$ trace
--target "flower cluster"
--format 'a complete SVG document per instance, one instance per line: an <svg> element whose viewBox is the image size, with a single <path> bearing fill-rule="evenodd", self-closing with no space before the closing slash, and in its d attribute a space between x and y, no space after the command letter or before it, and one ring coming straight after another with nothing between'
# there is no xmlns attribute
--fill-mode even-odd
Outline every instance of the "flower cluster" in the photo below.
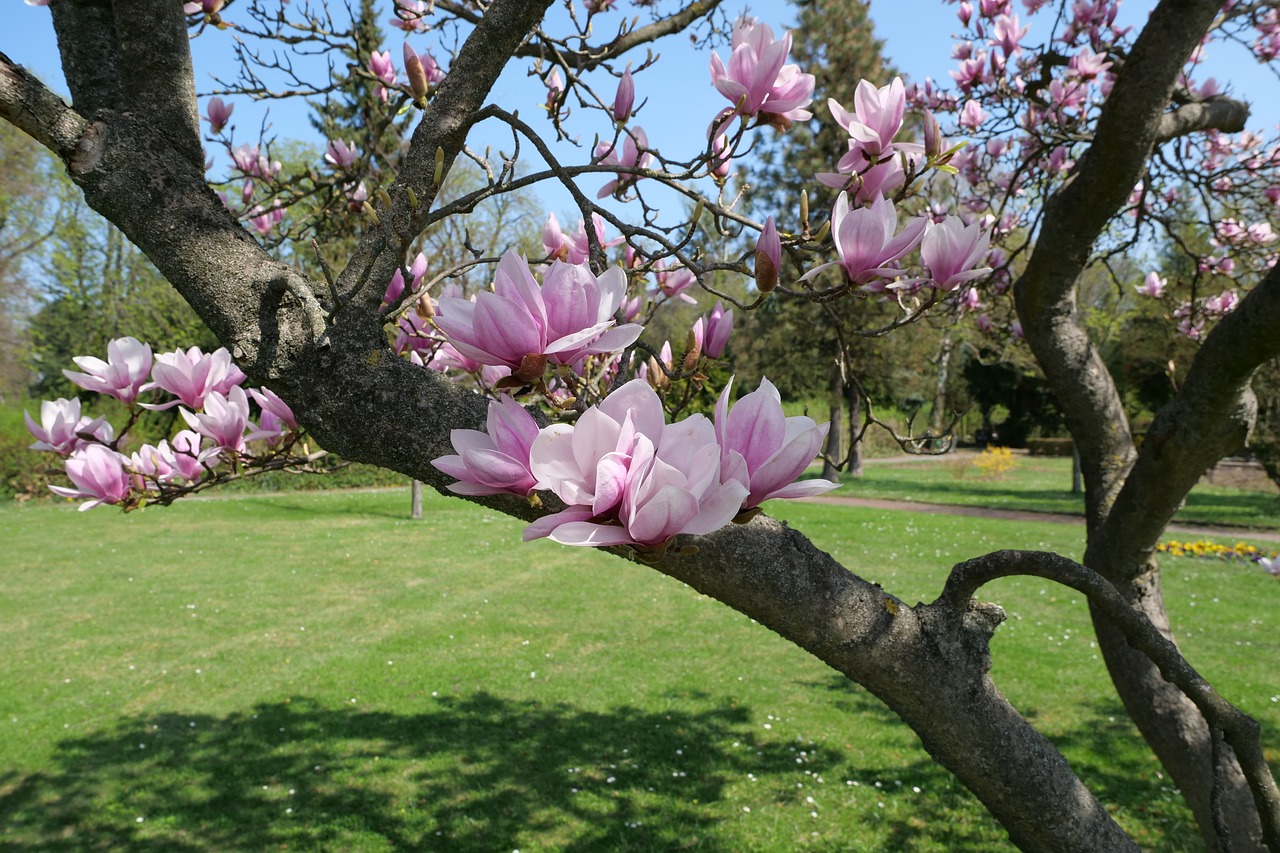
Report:
<svg viewBox="0 0 1280 853"><path fill-rule="evenodd" d="M1204 540L1188 541L1169 540L1158 544L1156 548L1157 552L1175 557L1184 557L1206 559L1213 559L1257 564L1269 573L1280 579L1280 552L1262 549L1244 542L1237 542L1232 545L1224 545Z"/></svg>
<svg viewBox="0 0 1280 853"><path fill-rule="evenodd" d="M456 429L451 436L456 454L434 459L433 466L460 481L449 487L456 493L474 495L505 493L528 496L539 490L551 491L567 508L533 522L524 533L525 540L546 537L563 544L586 546L632 545L645 550L662 550L677 534L707 535L771 498L791 498L820 494L838 486L825 480L795 481L818 453L828 428L804 416L784 417L777 389L767 381L730 408L731 382L720 395L713 422L699 413L668 425L662 401L645 380L631 380L582 413L574 424L556 423L539 430L531 415L508 397L490 404L486 433Z"/></svg>
<svg viewBox="0 0 1280 853"><path fill-rule="evenodd" d="M481 291L473 302L459 297L441 297L435 323L459 352L481 364L510 367L522 380L538 381L548 362L568 366L580 365L588 356L620 351L635 341L643 328L633 324L616 325L614 316L625 300L626 277L621 268L613 267L597 278L587 266L553 262L540 286L525 259L511 250L499 262L492 291Z"/></svg>
<svg viewBox="0 0 1280 853"><path fill-rule="evenodd" d="M130 425L143 410L163 410L177 406L188 428L154 445L144 444L129 454L121 449L124 432L117 436L107 419L82 416L79 398L43 401L38 422L26 412L27 428L36 439L30 449L54 452L64 458L65 472L72 486L50 486L55 495L84 500L81 511L106 503L130 508L153 498L172 499L215 475L215 467L223 463L238 466L254 457L250 443L261 442L259 456L279 461L301 430L290 408L268 388L241 388L246 379L225 348L206 354L197 347L154 355L149 345L130 337L109 341L107 361L90 356L73 359L81 371L63 371L79 387L115 398L135 410ZM159 391L174 395L174 399L157 403L139 403L140 395ZM250 398L257 404L260 413L257 425L251 420Z"/></svg>

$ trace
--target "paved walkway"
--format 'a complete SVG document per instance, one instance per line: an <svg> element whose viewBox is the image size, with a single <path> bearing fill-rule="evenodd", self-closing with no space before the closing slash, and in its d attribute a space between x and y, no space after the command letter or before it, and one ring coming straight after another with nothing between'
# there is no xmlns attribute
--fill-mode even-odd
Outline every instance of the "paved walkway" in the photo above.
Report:
<svg viewBox="0 0 1280 853"><path fill-rule="evenodd" d="M1084 525L1084 516L1054 513L981 507L828 495L804 499L813 502L897 511L989 518L1021 521ZM1280 531L1269 531L1227 526L1170 524L1167 532L1184 535L1217 537L1280 542Z"/></svg>

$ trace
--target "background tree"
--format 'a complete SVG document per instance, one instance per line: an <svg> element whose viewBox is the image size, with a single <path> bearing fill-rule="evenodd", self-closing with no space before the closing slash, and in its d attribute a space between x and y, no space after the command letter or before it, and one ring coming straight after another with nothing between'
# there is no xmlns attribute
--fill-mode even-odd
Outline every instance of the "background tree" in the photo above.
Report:
<svg viewBox="0 0 1280 853"><path fill-rule="evenodd" d="M49 215L51 189L60 178L59 171L44 149L9 124L0 125L0 403L24 397L29 379L28 358L29 343L24 322L33 309L37 294L31 284L31 278L37 274L36 263L44 241L55 227L56 219Z"/></svg>

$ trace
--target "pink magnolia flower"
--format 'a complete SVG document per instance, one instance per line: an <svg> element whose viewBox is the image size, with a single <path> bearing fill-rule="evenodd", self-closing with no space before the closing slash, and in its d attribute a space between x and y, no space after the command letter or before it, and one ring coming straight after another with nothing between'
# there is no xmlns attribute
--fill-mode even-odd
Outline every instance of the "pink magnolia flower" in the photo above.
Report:
<svg viewBox="0 0 1280 853"><path fill-rule="evenodd" d="M150 346L132 337L127 336L108 342L108 360L105 362L95 357L83 356L73 358L73 362L85 372L64 370L63 374L74 383L83 389L107 394L129 405L135 401L143 386L152 367L152 351Z"/></svg>
<svg viewBox="0 0 1280 853"><path fill-rule="evenodd" d="M206 395L202 412L192 412L180 407L180 413L192 430L210 439L220 448L237 452L244 451L246 439L245 434L249 424L249 409L247 397L243 388L236 385L225 395L212 390ZM250 435L249 440L260 436Z"/></svg>
<svg viewBox="0 0 1280 853"><path fill-rule="evenodd" d="M806 108L812 100L816 78L811 74L801 73L797 65L786 63L791 45L791 35L785 32L781 40L776 40L770 27L745 18L736 22L731 40L732 53L727 67L717 54L712 55L710 61L713 84L734 106L736 113L746 118L761 115L761 121L785 130L793 121L806 121L813 116Z"/></svg>
<svg viewBox="0 0 1280 853"><path fill-rule="evenodd" d="M403 295L405 288L404 275L398 267L394 272L382 299L382 305L392 305ZM415 257L409 269L412 280L411 292L417 292L426 273L428 264L424 254L420 251Z"/></svg>
<svg viewBox="0 0 1280 853"><path fill-rule="evenodd" d="M566 235L561 229L553 212L545 223L542 235L542 241L548 257L573 265L585 263L589 259L590 245L585 220L579 219L577 231ZM605 240L605 222L599 214L593 212L591 216L594 234L603 249L608 249L624 241L621 237Z"/></svg>
<svg viewBox="0 0 1280 853"><path fill-rule="evenodd" d="M679 533L704 535L728 523L737 513L748 491L741 479L721 477L720 452L713 425L701 414L666 426L661 401L645 381L638 379L624 385L582 415L574 425L558 424L542 429L530 450L530 467L540 487L550 489L569 505L567 509L531 524L523 533L526 540L548 536L561 544L589 546L629 544L658 549Z"/></svg>
<svg viewBox="0 0 1280 853"><path fill-rule="evenodd" d="M920 252L923 264L929 269L930 279L943 292L951 292L960 285L991 272L991 268L976 266L988 254L990 235L976 222L966 225L957 217L948 217L941 224L927 223L921 242Z"/></svg>
<svg viewBox="0 0 1280 853"><path fill-rule="evenodd" d="M224 5L226 0L193 0L193 2L187 2L183 4L183 10L184 14L189 15L201 14L208 17L216 16Z"/></svg>
<svg viewBox="0 0 1280 853"><path fill-rule="evenodd" d="M431 12L431 9L424 0L395 0L395 16L389 23L393 26L407 33L423 33L430 29L430 25L426 19Z"/></svg>
<svg viewBox="0 0 1280 853"><path fill-rule="evenodd" d="M530 471L530 448L540 431L531 414L509 396L503 395L499 401L491 401L488 409L486 431L456 429L451 432L451 441L457 454L440 457L430 462L434 467L459 481L447 487L453 493L467 495L487 495L509 493L524 496L531 495L536 486L535 478Z"/></svg>
<svg viewBox="0 0 1280 853"><path fill-rule="evenodd" d="M661 259L655 263L654 269L658 290L662 295L668 298L677 298L689 304L696 304L696 300L693 296L686 292L698 282L694 273L686 267L668 269L665 259Z"/></svg>
<svg viewBox="0 0 1280 853"><path fill-rule="evenodd" d="M893 148L893 139L901 129L906 105L905 87L900 77L896 77L888 86L877 88L865 79L859 82L854 95L855 112L851 113L833 99L828 99L828 105L833 117L850 136L850 153L845 155L838 168L840 172L851 173L870 163L878 160ZM859 163L853 159L855 150L864 155Z"/></svg>
<svg viewBox="0 0 1280 853"><path fill-rule="evenodd" d="M381 52L373 51L370 55L368 69L373 76L380 80L383 85L379 87L379 94L382 101L386 104L388 97L388 88L396 84L397 74L396 69L392 60L390 50Z"/></svg>
<svg viewBox="0 0 1280 853"><path fill-rule="evenodd" d="M636 127L625 132L620 153L611 142L603 142L598 145L595 152L596 159L602 165L644 169L649 167L653 160L653 155L649 153L647 136L641 127ZM607 183L597 192L597 198L604 198L610 195L620 196L636 183L640 176L632 173L619 172L614 180Z"/></svg>
<svg viewBox="0 0 1280 853"><path fill-rule="evenodd" d="M1224 290L1221 294L1209 297L1204 301L1203 308L1206 315L1213 316L1224 315L1231 312L1239 303L1239 296L1233 290Z"/></svg>
<svg viewBox="0 0 1280 853"><path fill-rule="evenodd" d="M859 204L865 204L879 197L892 195L905 181L906 175L901 162L904 155L911 167L916 168L923 151L922 146L898 142L894 156L888 156L882 161L868 167L864 166L855 173L819 173L815 176L819 182L827 186L852 192ZM863 155L862 150L854 147L849 150L856 157L842 159L840 164L852 167Z"/></svg>
<svg viewBox="0 0 1280 853"><path fill-rule="evenodd" d="M233 387L245 381L246 376L231 360L230 352L224 347L210 354L203 353L199 347L192 347L184 353L181 349L157 355L151 375L153 380L142 387L142 391L160 389L175 395L178 399L161 404L142 404L144 408L159 411L169 409L180 402L192 409L202 408L206 394L215 391L225 395Z"/></svg>
<svg viewBox="0 0 1280 853"><path fill-rule="evenodd" d="M436 325L462 354L488 365L505 365L517 371L527 357L545 356L552 363L572 365L587 356L620 350L634 342L643 329L634 323L615 327L613 316L625 298L626 276L620 267L612 267L597 278L586 265L569 265L554 261L539 287L525 259L510 250L498 264L493 291L481 291L474 302L442 295Z"/></svg>
<svg viewBox="0 0 1280 853"><path fill-rule="evenodd" d="M1022 50L1019 42L1029 34L1030 25L1020 26L1018 15L1002 14L994 19L994 44L1000 47L1006 58L1011 58Z"/></svg>
<svg viewBox="0 0 1280 853"><path fill-rule="evenodd" d="M971 130L975 130L980 127L986 116L985 112L977 100L971 100L967 101L961 112L959 119L960 125Z"/></svg>
<svg viewBox="0 0 1280 853"><path fill-rule="evenodd" d="M1158 298L1164 295L1167 284L1167 278L1161 277L1156 271L1151 271L1146 276L1143 283L1135 287L1136 291L1141 295Z"/></svg>
<svg viewBox="0 0 1280 853"><path fill-rule="evenodd" d="M634 104L635 94L633 77L628 66L623 74L618 85L612 107L612 115L616 122L624 123L630 118Z"/></svg>
<svg viewBox="0 0 1280 853"><path fill-rule="evenodd" d="M897 224L896 211L892 202L879 196L867 207L850 208L848 193L840 193L832 210L831 231L839 259L838 264L852 283L866 285L878 278L888 278L901 275L906 271L891 265L913 248L920 239L928 220L924 217L918 217L904 227L900 233L894 234ZM838 262L829 262L811 270L801 277L806 280Z"/></svg>
<svg viewBox="0 0 1280 853"><path fill-rule="evenodd" d="M1112 63L1107 60L1106 54L1094 52L1087 47L1082 47L1079 51L1073 54L1068 64L1069 70L1078 78L1084 80L1094 79L1111 67Z"/></svg>
<svg viewBox="0 0 1280 853"><path fill-rule="evenodd" d="M30 414L24 410L24 418L28 430L37 440L28 447L32 450L45 450L54 452L65 457L84 446L87 442L81 435L90 436L100 442L109 443L114 437L111 425L102 417L91 419L81 414L81 404L78 398L60 398L53 401L42 401L40 411L41 421L38 425Z"/></svg>
<svg viewBox="0 0 1280 853"><path fill-rule="evenodd" d="M325 162L341 170L347 170L358 160L359 152L355 145L340 139L329 140L324 158Z"/></svg>
<svg viewBox="0 0 1280 853"><path fill-rule="evenodd" d="M718 299L716 304L708 316L703 341L703 353L710 358L717 359L723 355L728 340L732 332L734 321L734 313L732 309L726 310Z"/></svg>
<svg viewBox="0 0 1280 853"><path fill-rule="evenodd" d="M721 180L726 179L731 169L732 159L727 134L721 133L714 137L710 145L711 155L708 163L711 176L715 179Z"/></svg>
<svg viewBox="0 0 1280 853"><path fill-rule="evenodd" d="M560 74L558 68L553 68L549 75L545 79L545 84L547 88L547 95L545 103L546 108L550 110L554 110L564 90L564 85Z"/></svg>
<svg viewBox="0 0 1280 853"><path fill-rule="evenodd" d="M132 473L158 485L177 482L184 483L195 483L215 465L220 452L217 447L200 451L200 436L186 429L176 436L172 445L163 439L155 446L145 445L131 455L127 468Z"/></svg>
<svg viewBox="0 0 1280 853"><path fill-rule="evenodd" d="M205 117L210 125L210 133L219 134L224 128L234 109L234 104L226 103L219 97L212 97L208 103Z"/></svg>
<svg viewBox="0 0 1280 853"><path fill-rule="evenodd" d="M197 481L207 473L208 469L216 464L222 448L216 447L201 449L202 435L191 430L183 430L177 434L168 446L162 441L158 447L166 462L181 479L193 483Z"/></svg>
<svg viewBox="0 0 1280 853"><path fill-rule="evenodd" d="M1202 321L1194 321L1189 317L1185 317L1179 322L1178 329L1179 333L1194 341L1198 341L1202 337L1204 325Z"/></svg>
<svg viewBox="0 0 1280 853"><path fill-rule="evenodd" d="M131 479L124 469L124 456L102 445L90 444L71 454L66 463L66 473L75 488L49 486L50 490L59 496L76 499L87 498L86 502L80 505L79 510L84 512L101 504L118 504L126 498L131 490Z"/></svg>
<svg viewBox="0 0 1280 853"><path fill-rule="evenodd" d="M419 57L428 81L432 85L438 85L446 78L447 73L439 64L432 54L428 51L423 51Z"/></svg>
<svg viewBox="0 0 1280 853"><path fill-rule="evenodd" d="M715 413L715 434L720 447L722 476L744 476L750 492L741 508L750 509L771 498L795 498L825 493L839 486L823 478L796 482L796 478L813 462L823 443L830 424L819 425L806 416L784 417L778 390L765 378L758 389L746 395L730 408L731 378L718 400Z"/></svg>
<svg viewBox="0 0 1280 853"><path fill-rule="evenodd" d="M262 412L260 423L263 431L278 431L283 432L285 427L290 431L298 431L300 427L292 410L279 396L266 387L249 389L248 393L260 407Z"/></svg>

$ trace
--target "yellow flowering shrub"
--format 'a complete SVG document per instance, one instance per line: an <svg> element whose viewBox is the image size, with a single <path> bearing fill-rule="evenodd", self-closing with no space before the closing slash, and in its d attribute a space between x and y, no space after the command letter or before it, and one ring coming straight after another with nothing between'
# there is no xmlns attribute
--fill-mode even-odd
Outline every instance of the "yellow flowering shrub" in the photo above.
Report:
<svg viewBox="0 0 1280 853"><path fill-rule="evenodd" d="M979 470L983 478L990 479L998 479L1013 469L1017 465L1011 449L1004 447L988 447L972 462Z"/></svg>

